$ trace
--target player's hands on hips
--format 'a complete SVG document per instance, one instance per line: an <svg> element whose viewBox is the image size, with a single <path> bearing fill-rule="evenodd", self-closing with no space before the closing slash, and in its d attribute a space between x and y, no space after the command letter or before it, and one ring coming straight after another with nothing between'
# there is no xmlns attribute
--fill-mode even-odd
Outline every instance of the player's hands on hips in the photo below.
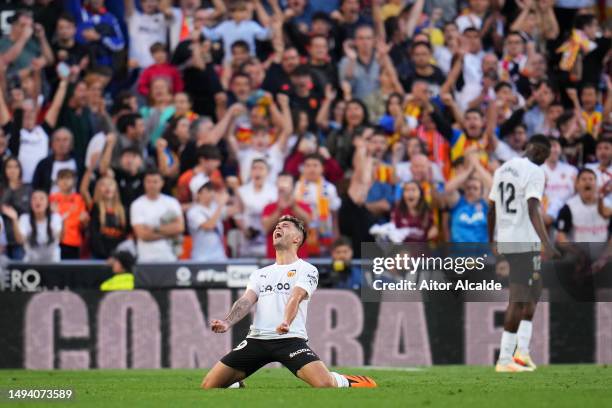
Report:
<svg viewBox="0 0 612 408"><path fill-rule="evenodd" d="M283 322L276 328L276 332L280 334L287 334L289 331L289 324L285 322Z"/></svg>
<svg viewBox="0 0 612 408"><path fill-rule="evenodd" d="M227 331L230 327L229 323L227 321L223 320L212 320L211 324L211 328L213 332L218 333L223 333Z"/></svg>

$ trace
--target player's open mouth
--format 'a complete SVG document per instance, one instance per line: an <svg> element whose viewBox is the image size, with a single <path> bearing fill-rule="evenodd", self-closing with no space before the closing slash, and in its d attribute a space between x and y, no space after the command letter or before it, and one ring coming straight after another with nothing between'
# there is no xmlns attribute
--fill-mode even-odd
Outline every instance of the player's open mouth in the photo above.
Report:
<svg viewBox="0 0 612 408"><path fill-rule="evenodd" d="M278 230L274 232L274 238L278 238L282 237L282 231Z"/></svg>

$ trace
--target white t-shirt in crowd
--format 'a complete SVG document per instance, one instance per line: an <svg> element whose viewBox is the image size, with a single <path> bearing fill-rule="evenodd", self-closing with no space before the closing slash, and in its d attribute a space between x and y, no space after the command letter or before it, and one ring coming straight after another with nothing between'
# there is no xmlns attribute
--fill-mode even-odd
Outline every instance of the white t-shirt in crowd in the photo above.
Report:
<svg viewBox="0 0 612 408"><path fill-rule="evenodd" d="M158 198L154 200L149 199L145 194L134 201L130 208L131 225L144 225L155 228L172 221L178 217L182 217L182 211L179 202L174 198L168 195L160 194ZM152 241L145 241L137 239L138 262L162 262L175 261L177 258L174 252L171 239L163 239Z"/></svg>
<svg viewBox="0 0 612 408"><path fill-rule="evenodd" d="M504 162L512 159L517 158L522 156L523 152L514 150L509 144L502 140L498 140L498 142L494 152L495 155L499 160Z"/></svg>
<svg viewBox="0 0 612 408"><path fill-rule="evenodd" d="M434 48L434 57L436 61L437 65L442 71L447 76L451 68L452 63L452 59L453 53L445 46L438 46Z"/></svg>
<svg viewBox="0 0 612 408"><path fill-rule="evenodd" d="M456 18L455 22L457 26L460 33L463 33L465 29L472 27L479 31L482 26L482 18L477 15L473 13L461 15Z"/></svg>
<svg viewBox="0 0 612 408"><path fill-rule="evenodd" d="M159 42L166 45L168 23L163 13L145 14L135 9L132 15L127 19L130 41L129 54L129 58L138 61L139 67L143 69L153 64L154 61L150 52L150 47L155 43Z"/></svg>
<svg viewBox="0 0 612 408"><path fill-rule="evenodd" d="M556 219L560 210L568 199L574 194L574 186L577 173L577 169L573 166L563 162L558 162L553 170L546 162L540 166L544 171L546 179L545 192L548 202L546 213Z"/></svg>
<svg viewBox="0 0 612 408"><path fill-rule="evenodd" d="M228 60L231 58L231 47L233 43L240 40L244 41L248 44L251 55L255 55L255 40L265 40L269 39L271 35L271 31L252 20L245 20L238 23L233 20L227 20L212 28L204 27L202 31L207 38L213 41L223 40L225 59Z"/></svg>
<svg viewBox="0 0 612 408"><path fill-rule="evenodd" d="M274 183L278 175L282 170L284 163L285 155L277 142L264 151L259 151L249 147L238 150L238 157L240 168L240 177L243 184L247 183L250 179L250 174L252 162L257 159L262 159L266 161L269 167L268 181Z"/></svg>
<svg viewBox="0 0 612 408"><path fill-rule="evenodd" d="M263 226L261 221L263 210L266 205L277 201L278 197L278 191L274 184L268 183L264 183L260 191L256 191L252 181L238 188L237 193L243 205L242 219L246 230L250 228L261 232L260 234L251 238L243 237L239 248L240 256L245 256L264 257L266 254L266 235L263 231Z"/></svg>
<svg viewBox="0 0 612 408"><path fill-rule="evenodd" d="M297 187L295 191L295 197L309 204L314 210L318 205L318 183L314 182L305 181L306 187L302 197L301 198ZM326 180L323 180L322 193L329 201L329 209L332 211L338 211L342 203L342 202L339 196L335 185Z"/></svg>
<svg viewBox="0 0 612 408"><path fill-rule="evenodd" d="M20 143L18 159L22 167L22 181L26 184L30 184L32 180L37 164L43 159L47 157L49 153L49 137L45 130L40 126L37 126L30 131L23 128L20 131Z"/></svg>
<svg viewBox="0 0 612 408"><path fill-rule="evenodd" d="M2 217L0 217L0 247L3 247L7 245L6 232L4 223Z"/></svg>
<svg viewBox="0 0 612 408"><path fill-rule="evenodd" d="M206 230L201 227L203 223L211 219L218 206L214 201L207 207L198 203L191 206L186 215L189 230L193 240L191 259L203 262L222 262L227 260L225 249L223 243L223 230L222 217L220 217L213 230Z"/></svg>
<svg viewBox="0 0 612 408"><path fill-rule="evenodd" d="M259 191L256 191L253 182L250 182L239 187L237 191L244 209L243 214L243 219L246 229L250 227L262 231L263 227L261 219L263 211L266 205L277 201L278 197L278 191L275 185L270 183L264 183Z"/></svg>
<svg viewBox="0 0 612 408"><path fill-rule="evenodd" d="M463 60L463 77L465 84L477 84L482 82L483 76L482 65L482 61L485 55L484 51L480 51L476 53L466 53Z"/></svg>
<svg viewBox="0 0 612 408"><path fill-rule="evenodd" d="M594 171L596 175L597 179L597 185L598 189L602 189L604 186L612 181L612 164L605 169L601 170L599 163L589 163L584 166ZM612 192L604 197L604 205L609 208L612 208Z"/></svg>
<svg viewBox="0 0 612 408"><path fill-rule="evenodd" d="M180 42L191 38L189 35L193 29L194 24L194 20L193 16L185 15L180 7L172 7L171 10L172 15L171 19L169 23L169 31L170 51L174 52L175 49ZM181 38L181 34L183 30L185 24L187 29L187 34L186 38Z"/></svg>
<svg viewBox="0 0 612 408"><path fill-rule="evenodd" d="M255 292L258 297L257 307L253 322L246 338L268 339L287 338L295 337L307 339L306 324L308 303L317 287L318 281L318 271L316 267L301 259L292 263L284 265L273 264L255 271L251 274L247 288ZM299 303L297 316L291 324L287 334L281 335L276 332L276 327L283 322L286 305L294 287L303 288L308 294L308 298Z"/></svg>
<svg viewBox="0 0 612 408"><path fill-rule="evenodd" d="M85 157L85 167L89 169L94 169L98 167L99 161L102 155L106 141L106 136L104 132L99 132L94 135L88 144ZM94 155L98 153L98 158L94 163Z"/></svg>
<svg viewBox="0 0 612 408"><path fill-rule="evenodd" d="M489 199L495 202L496 218L496 239L500 253L507 253L526 252L539 250L541 242L529 218L528 199L535 198L541 201L544 192L545 182L545 175L543 169L526 158L516 158L508 161L495 171L494 177ZM502 245L505 243L513 243L510 245Z"/></svg>
<svg viewBox="0 0 612 408"><path fill-rule="evenodd" d="M597 203L589 204L584 203L578 194L567 200L566 207L561 212L557 224L558 230L563 231L569 230L571 242L607 242L610 221L601 216L599 212ZM566 210L569 209L569 217Z"/></svg>
<svg viewBox="0 0 612 408"><path fill-rule="evenodd" d="M19 217L19 227L21 232L25 239L25 253L24 262L60 262L61 256L59 242L63 226L63 222L61 216L56 213L52 213L50 218L52 237L51 243L48 243L47 224L47 220L36 223L37 241L38 245L32 246L29 239L32 233L32 228L30 222L30 215L27 212Z"/></svg>

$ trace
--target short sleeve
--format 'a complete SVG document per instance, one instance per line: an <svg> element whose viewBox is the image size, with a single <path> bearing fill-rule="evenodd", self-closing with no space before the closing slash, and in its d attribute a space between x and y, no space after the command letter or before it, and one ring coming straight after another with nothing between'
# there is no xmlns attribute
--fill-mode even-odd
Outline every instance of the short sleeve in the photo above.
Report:
<svg viewBox="0 0 612 408"><path fill-rule="evenodd" d="M336 187L332 184L330 182L329 187L329 195L330 209L333 211L338 211L341 205L341 200L339 196L338 195Z"/></svg>
<svg viewBox="0 0 612 408"><path fill-rule="evenodd" d="M261 270L254 270L256 271L252 272L249 278L249 281L246 287L247 290L252 290L259 298L259 281L258 279L261 272Z"/></svg>
<svg viewBox="0 0 612 408"><path fill-rule="evenodd" d="M254 23L254 35L256 39L262 41L267 39L270 38L271 34L270 30L256 23Z"/></svg>
<svg viewBox="0 0 612 408"><path fill-rule="evenodd" d="M314 266L308 265L307 267L301 268L298 277L298 279L295 286L303 288L308 294L309 299L316 289L318 284L318 280L319 276L318 271Z"/></svg>
<svg viewBox="0 0 612 408"><path fill-rule="evenodd" d="M2 217L0 217L0 246L5 246L7 243L5 229L4 223Z"/></svg>
<svg viewBox="0 0 612 408"><path fill-rule="evenodd" d="M32 232L30 223L30 219L28 214L22 214L19 219L19 225L20 231L25 238L27 240L29 236L30 236Z"/></svg>
<svg viewBox="0 0 612 408"><path fill-rule="evenodd" d="M182 209L180 204L178 200L177 200L173 197L171 197L169 201L169 207L172 212L174 212L177 217L183 216L182 215Z"/></svg>
<svg viewBox="0 0 612 408"><path fill-rule="evenodd" d="M488 197L490 201L495 202L499 201L498 192L498 187L497 189L498 182L497 171L494 175L491 189L490 190L489 197Z"/></svg>
<svg viewBox="0 0 612 408"><path fill-rule="evenodd" d="M79 193L77 196L77 204L79 212L79 214L85 211L86 213L87 209L87 206L83 198Z"/></svg>
<svg viewBox="0 0 612 408"><path fill-rule="evenodd" d="M187 220L189 227L191 231L197 231L203 223L209 219L203 211L199 211L197 207L192 207L187 213Z"/></svg>
<svg viewBox="0 0 612 408"><path fill-rule="evenodd" d="M252 151L250 147L245 147L243 148L239 148L236 153L237 153L237 157L239 161L241 164L245 164L246 160L250 158Z"/></svg>
<svg viewBox="0 0 612 408"><path fill-rule="evenodd" d="M101 156L104 149L105 143L105 134L102 132L95 134L88 144L86 151L85 160L85 168L96 168L101 157L98 157L96 163L92 163L92 160L95 154L99 154Z"/></svg>
<svg viewBox="0 0 612 408"><path fill-rule="evenodd" d="M559 231L567 234L571 232L573 224L572 223L572 216L571 211L568 205L564 205L560 211L556 221L556 229Z"/></svg>
<svg viewBox="0 0 612 408"><path fill-rule="evenodd" d="M54 213L51 218L51 229L55 239L59 238L61 234L63 226L63 221L60 215L56 213Z"/></svg>
<svg viewBox="0 0 612 408"><path fill-rule="evenodd" d="M206 38L211 40L212 41L216 41L220 40L220 33L219 33L221 29L220 26L219 26L211 28L205 27L202 29L202 33Z"/></svg>
<svg viewBox="0 0 612 408"><path fill-rule="evenodd" d="M502 140L498 140L497 146L495 150L495 154L499 160L503 161L503 162L511 160L512 158L519 157L519 154L512 150L508 144Z"/></svg>
<svg viewBox="0 0 612 408"><path fill-rule="evenodd" d="M545 184L545 176L544 171L537 167L537 171L530 171L527 179L527 183L525 187L525 199L535 198L539 200L542 200Z"/></svg>
<svg viewBox="0 0 612 408"><path fill-rule="evenodd" d="M147 224L147 212L140 209L140 201L136 200L138 201L133 202L130 208L130 215L131 225Z"/></svg>

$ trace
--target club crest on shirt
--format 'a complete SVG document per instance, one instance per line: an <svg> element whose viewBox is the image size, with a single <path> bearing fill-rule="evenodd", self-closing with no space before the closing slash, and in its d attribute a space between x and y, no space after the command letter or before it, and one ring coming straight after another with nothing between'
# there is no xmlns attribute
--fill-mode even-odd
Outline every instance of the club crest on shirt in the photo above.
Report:
<svg viewBox="0 0 612 408"><path fill-rule="evenodd" d="M292 277L296 275L296 270L294 269L287 272L287 277L291 278Z"/></svg>

